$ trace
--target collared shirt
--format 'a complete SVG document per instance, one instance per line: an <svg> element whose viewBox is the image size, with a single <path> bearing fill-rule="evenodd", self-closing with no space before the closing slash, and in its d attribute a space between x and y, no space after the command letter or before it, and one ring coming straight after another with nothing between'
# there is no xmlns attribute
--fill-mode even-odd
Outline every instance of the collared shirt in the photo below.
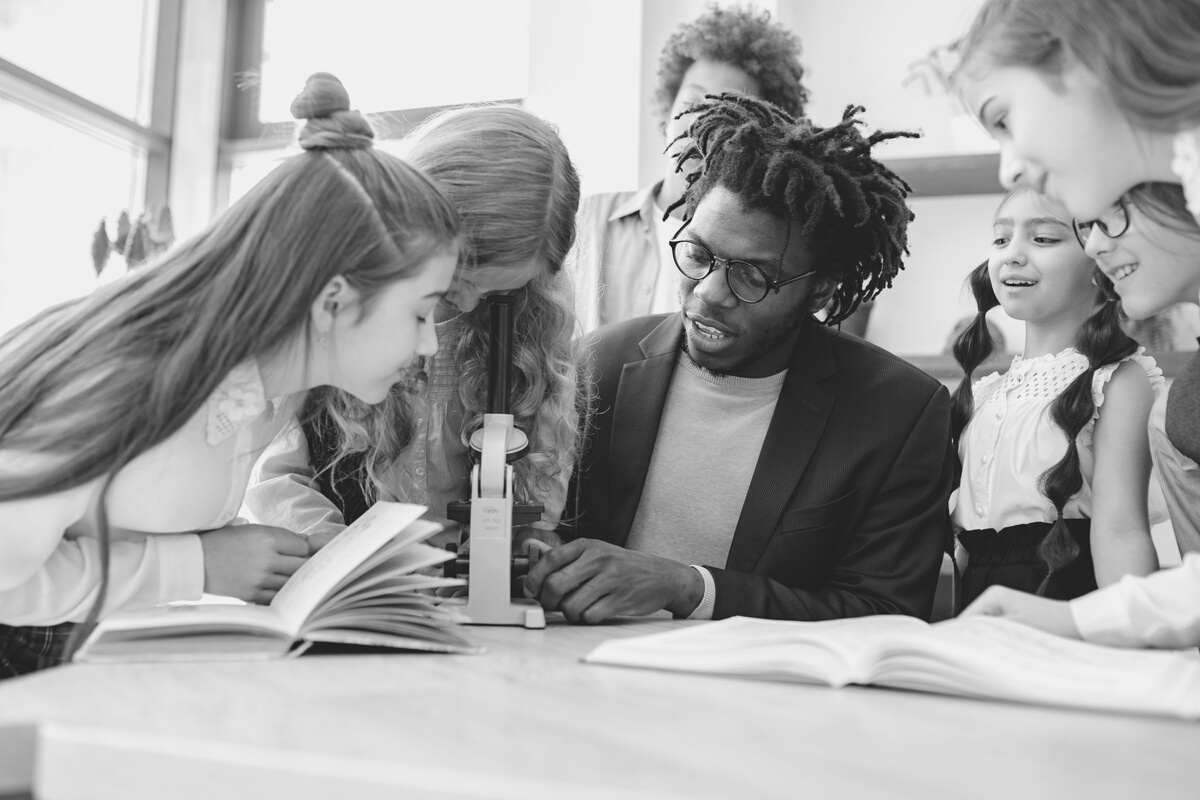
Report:
<svg viewBox="0 0 1200 800"><path fill-rule="evenodd" d="M1171 167L1179 178L1182 185L1188 210L1200 221L1200 128L1193 128L1179 132L1173 139L1174 157Z"/></svg>
<svg viewBox="0 0 1200 800"><path fill-rule="evenodd" d="M138 456L115 476L106 498L111 537L109 598L105 611L200 598L204 587L204 558L198 532L222 527L234 521L255 459L294 414L302 394L274 401L266 399L257 365L250 360L233 369L198 412L170 437ZM11 625L48 625L83 619L93 603L101 577L98 512L101 477L67 491L0 504L0 623ZM36 454L0 451L0 478L42 457Z"/></svg>
<svg viewBox="0 0 1200 800"><path fill-rule="evenodd" d="M590 195L582 200L577 218L577 239L570 264L577 292L577 313L586 332L604 325L652 313L652 308L661 268L675 269L671 263L661 264L656 216L661 217L654 198L661 186L661 182L634 192L621 192Z"/></svg>

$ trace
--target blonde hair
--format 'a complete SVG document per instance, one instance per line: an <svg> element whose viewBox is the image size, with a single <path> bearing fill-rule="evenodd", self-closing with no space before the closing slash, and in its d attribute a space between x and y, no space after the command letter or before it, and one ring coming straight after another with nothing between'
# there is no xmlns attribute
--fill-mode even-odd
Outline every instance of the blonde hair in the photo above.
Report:
<svg viewBox="0 0 1200 800"><path fill-rule="evenodd" d="M579 351L575 342L576 324L572 287L563 265L575 237L575 219L580 193L578 177L563 143L552 125L526 110L509 106L476 106L445 112L431 119L414 133L409 156L452 200L462 220L460 271L509 269L527 272L531 264L541 267L533 281L510 293L515 296L511 409L516 423L530 439L530 453L514 464L516 493L525 502L547 492L554 481L575 464L579 396L576 390ZM328 392L309 424L332 422L338 442L327 468L336 473L343 460L357 476L367 500L394 495L383 473L413 441L412 416L407 397L411 387L397 387L383 405L369 408L341 392ZM453 346L455 370L460 375L459 396L466 413L460 433L464 442L481 423L486 404L488 304L482 303L463 319L463 335Z"/></svg>
<svg viewBox="0 0 1200 800"><path fill-rule="evenodd" d="M971 77L992 65L1032 67L1055 79L1074 59L1097 77L1130 120L1152 131L1174 132L1200 121L1200 2L1193 0L987 0L977 14L967 35L960 43L961 61L955 75Z"/></svg>

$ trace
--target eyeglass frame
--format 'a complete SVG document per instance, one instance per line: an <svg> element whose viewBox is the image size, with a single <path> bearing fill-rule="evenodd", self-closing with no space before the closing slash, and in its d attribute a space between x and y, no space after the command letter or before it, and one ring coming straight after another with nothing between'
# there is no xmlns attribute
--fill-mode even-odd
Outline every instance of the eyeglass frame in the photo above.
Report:
<svg viewBox="0 0 1200 800"><path fill-rule="evenodd" d="M1121 237L1129 230L1130 224L1129 208L1123 195L1114 205L1115 208L1120 208L1125 220L1125 225L1119 232L1111 233L1108 226L1098 218L1081 223L1077 218L1072 217L1072 229L1079 244L1086 250L1087 243L1090 239L1091 229L1098 226L1107 238L1114 239ZM1088 227L1088 238L1082 237L1080 228L1081 225Z"/></svg>
<svg viewBox="0 0 1200 800"><path fill-rule="evenodd" d="M741 302L748 304L756 304L762 302L774 290L775 295L784 286L815 274L819 271L814 269L800 275L777 281L770 278L762 268L750 262L740 259L721 258L717 256L706 246L693 240L687 240L678 238L683 231L691 222L690 218L685 220L668 243L672 254L672 258L679 273L690 280L699 282L707 278L717 267L719 263L724 262L726 284L732 294ZM767 286L761 297L756 300L749 300L741 296L734 287L731 281L729 267L734 264L743 265L761 275ZM676 245L689 244L699 248L709 255L709 268L703 276L695 277L685 272L679 264Z"/></svg>

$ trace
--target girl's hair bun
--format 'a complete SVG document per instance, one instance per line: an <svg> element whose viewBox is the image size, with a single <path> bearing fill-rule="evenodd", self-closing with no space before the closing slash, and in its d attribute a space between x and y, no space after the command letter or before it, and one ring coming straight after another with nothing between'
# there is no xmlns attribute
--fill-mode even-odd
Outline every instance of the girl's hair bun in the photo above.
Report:
<svg viewBox="0 0 1200 800"><path fill-rule="evenodd" d="M327 117L337 112L350 110L349 96L340 80L330 73L318 72L309 77L304 88L293 101L290 108L293 118L310 120L322 117Z"/></svg>
<svg viewBox="0 0 1200 800"><path fill-rule="evenodd" d="M318 72L309 77L304 88L292 102L290 109L293 118L307 121L299 135L299 143L305 150L342 148L353 149L366 148L372 145L374 137L373 129L361 113L351 110L348 93L339 79L330 73Z"/></svg>

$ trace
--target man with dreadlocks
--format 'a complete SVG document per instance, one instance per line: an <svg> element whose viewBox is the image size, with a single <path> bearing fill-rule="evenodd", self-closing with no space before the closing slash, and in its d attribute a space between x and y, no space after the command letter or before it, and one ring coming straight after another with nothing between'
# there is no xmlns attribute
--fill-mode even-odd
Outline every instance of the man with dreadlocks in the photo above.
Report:
<svg viewBox="0 0 1200 800"><path fill-rule="evenodd" d="M680 163L693 158L702 166L688 177L685 220L672 241L683 313L644 317L602 328L594 348L595 411L577 484L577 527L526 576L525 593L577 623L670 610L676 617L721 618L736 615L805 620L888 613L929 617L948 530L947 502L955 475L948 393L940 383L878 347L829 328L886 288L901 268L911 214L905 202L909 186L871 156L872 146L905 133L861 134L855 107L837 125L822 129L747 94L723 94L699 104ZM827 312L823 327L813 316L821 308Z"/></svg>

